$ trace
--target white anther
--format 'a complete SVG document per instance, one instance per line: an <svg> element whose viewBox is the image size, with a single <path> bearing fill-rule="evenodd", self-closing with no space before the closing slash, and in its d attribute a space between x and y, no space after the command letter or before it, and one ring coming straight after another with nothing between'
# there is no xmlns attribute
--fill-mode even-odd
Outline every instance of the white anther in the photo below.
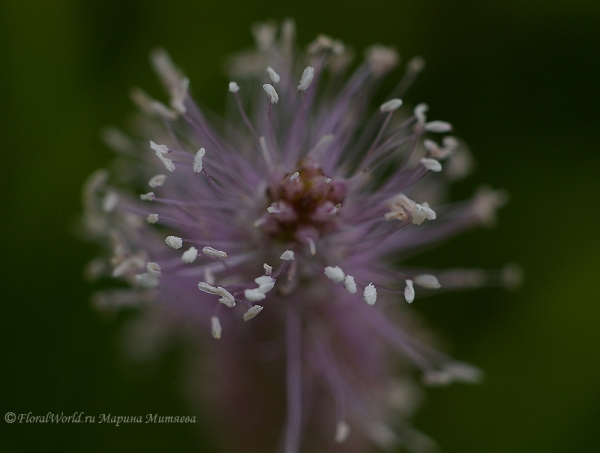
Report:
<svg viewBox="0 0 600 453"><path fill-rule="evenodd" d="M258 285L262 285L261 284L273 282L275 280L270 276L269 276L266 275L255 278L254 280Z"/></svg>
<svg viewBox="0 0 600 453"><path fill-rule="evenodd" d="M420 56L415 56L408 61L407 66L407 70L411 72L415 72L418 73L422 71L425 67L425 59Z"/></svg>
<svg viewBox="0 0 600 453"><path fill-rule="evenodd" d="M375 287L371 282L364 290L363 297L365 301L367 304L372 306L375 304L377 297L377 291Z"/></svg>
<svg viewBox="0 0 600 453"><path fill-rule="evenodd" d="M325 275L330 279L336 283L342 282L345 278L345 274L343 270L338 266L333 267L329 266L327 266L324 270Z"/></svg>
<svg viewBox="0 0 600 453"><path fill-rule="evenodd" d="M418 124L422 126L425 124L426 120L426 114L429 108L427 104L423 103L421 103L414 107L414 116L416 117Z"/></svg>
<svg viewBox="0 0 600 453"><path fill-rule="evenodd" d="M265 51L269 50L275 41L277 31L277 27L274 23L270 22L266 22L253 25L251 31L255 39L257 46L261 51Z"/></svg>
<svg viewBox="0 0 600 453"><path fill-rule="evenodd" d="M432 386L446 386L452 383L453 379L452 375L446 371L434 370L430 370L425 373L422 378L425 385Z"/></svg>
<svg viewBox="0 0 600 453"><path fill-rule="evenodd" d="M280 259L288 261L290 260L294 260L295 259L294 254L294 252L290 250L286 250L280 257Z"/></svg>
<svg viewBox="0 0 600 453"><path fill-rule="evenodd" d="M404 295L406 302L411 303L414 301L415 293L414 289L413 282L410 278L405 281L406 285L404 291Z"/></svg>
<svg viewBox="0 0 600 453"><path fill-rule="evenodd" d="M336 430L334 439L336 443L344 443L347 439L349 437L350 431L350 427L347 422L343 420L338 422L336 426Z"/></svg>
<svg viewBox="0 0 600 453"><path fill-rule="evenodd" d="M205 150L204 148L200 148L196 154L194 158L193 167L193 171L197 174L201 172L203 168L203 161L202 161L205 154Z"/></svg>
<svg viewBox="0 0 600 453"><path fill-rule="evenodd" d="M152 98L141 89L136 88L131 91L131 98L135 104L137 104L140 109L152 116L157 116L163 119L174 120L177 118L177 113L162 103Z"/></svg>
<svg viewBox="0 0 600 453"><path fill-rule="evenodd" d="M112 212L117 205L119 201L119 197L117 193L113 191L109 191L106 195L103 200L103 202L102 207L104 212L108 213Z"/></svg>
<svg viewBox="0 0 600 453"><path fill-rule="evenodd" d="M198 255L198 250L194 247L192 246L186 251L182 254L182 261L186 263L193 263L196 259Z"/></svg>
<svg viewBox="0 0 600 453"><path fill-rule="evenodd" d="M401 99L397 98L395 98L383 103L380 107L380 111L383 112L391 112L396 110L401 107L402 103L403 103Z"/></svg>
<svg viewBox="0 0 600 453"><path fill-rule="evenodd" d="M270 291L274 287L275 283L275 279L269 276L262 276L257 278L256 277L255 281L259 286L259 291L265 294Z"/></svg>
<svg viewBox="0 0 600 453"><path fill-rule="evenodd" d="M475 217L485 225L491 225L495 222L496 216L496 210L504 205L508 200L508 194L501 190L493 190L486 186L478 188L478 189L471 203L472 203L471 209Z"/></svg>
<svg viewBox="0 0 600 453"><path fill-rule="evenodd" d="M203 246L202 252L203 254L213 258L229 258L226 252L218 250L208 246L204 247Z"/></svg>
<svg viewBox="0 0 600 453"><path fill-rule="evenodd" d="M149 182L149 186L153 188L159 187L161 186L166 182L167 176L163 174L158 174L151 178Z"/></svg>
<svg viewBox="0 0 600 453"><path fill-rule="evenodd" d="M314 75L314 68L310 66L309 66L305 68L303 72L297 89L302 92L306 91L309 87L313 79Z"/></svg>
<svg viewBox="0 0 600 453"><path fill-rule="evenodd" d="M178 249L182 247L183 243L182 238L181 238L174 236L169 236L165 239L165 243L170 247L174 249Z"/></svg>
<svg viewBox="0 0 600 453"><path fill-rule="evenodd" d="M244 321L248 321L258 315L263 309L263 307L259 305L254 305L244 313L243 317Z"/></svg>
<svg viewBox="0 0 600 453"><path fill-rule="evenodd" d="M429 289L437 289L441 287L440 283L439 283L437 278L433 275L427 274L423 274L415 277L414 279L414 283L422 287Z"/></svg>
<svg viewBox="0 0 600 453"><path fill-rule="evenodd" d="M422 224L426 220L436 220L436 213L430 207L419 204L415 204L417 205L412 213L412 223L418 225Z"/></svg>
<svg viewBox="0 0 600 453"><path fill-rule="evenodd" d="M271 84L264 84L263 87L264 90L269 97L271 104L275 104L278 102L279 98L278 94L275 89Z"/></svg>
<svg viewBox="0 0 600 453"><path fill-rule="evenodd" d="M429 132L440 133L444 133L452 131L452 126L450 123L443 121L433 121L426 123L424 126L425 130Z"/></svg>
<svg viewBox="0 0 600 453"><path fill-rule="evenodd" d="M314 54L321 51L331 49L333 45L334 41L332 38L326 35L320 34L315 40L308 45L307 50L308 54Z"/></svg>
<svg viewBox="0 0 600 453"><path fill-rule="evenodd" d="M175 165L171 159L164 157L163 153L159 151L156 151L156 155L161 161L165 167L169 172L174 172L176 168Z"/></svg>
<svg viewBox="0 0 600 453"><path fill-rule="evenodd" d="M311 238L310 237L306 239L309 245L309 249L312 256L316 255L316 246L315 241Z"/></svg>
<svg viewBox="0 0 600 453"><path fill-rule="evenodd" d="M199 290L211 294L221 296L218 302L222 303L228 307L232 309L236 305L234 296L222 287L216 287L212 286L205 282L199 282L198 285Z"/></svg>
<svg viewBox="0 0 600 453"><path fill-rule="evenodd" d="M152 141L150 141L150 148L154 151L158 153L165 154L169 152L169 148L165 145L159 145Z"/></svg>
<svg viewBox="0 0 600 453"><path fill-rule="evenodd" d="M349 293L354 294L357 292L357 288L354 277L349 275L347 275L344 280L344 284Z"/></svg>
<svg viewBox="0 0 600 453"><path fill-rule="evenodd" d="M215 278L213 273L210 267L206 267L204 271L204 278L205 282L211 285L214 285L215 283Z"/></svg>
<svg viewBox="0 0 600 453"><path fill-rule="evenodd" d="M280 77L278 73L271 67L270 66L266 68L266 72L267 72L270 79L273 83L277 83L280 81Z"/></svg>
<svg viewBox="0 0 600 453"><path fill-rule="evenodd" d="M139 274L135 276L136 281L142 286L146 288L154 288L158 286L159 282L158 278L154 276L149 273L145 273L143 274Z"/></svg>
<svg viewBox="0 0 600 453"><path fill-rule="evenodd" d="M134 256L123 261L117 266L113 269L112 276L115 277L120 277L124 275L130 271L135 269L135 270L143 268L144 264L143 260Z"/></svg>
<svg viewBox="0 0 600 453"><path fill-rule="evenodd" d="M292 181L296 180L299 176L299 172L296 172L292 174L289 179Z"/></svg>
<svg viewBox="0 0 600 453"><path fill-rule="evenodd" d="M228 88L230 93L235 93L239 92L240 88L238 84L236 82L232 81L230 83L229 81L229 86Z"/></svg>
<svg viewBox="0 0 600 453"><path fill-rule="evenodd" d="M148 273L155 277L159 277L162 274L160 265L158 263L154 262L148 262L146 265L146 269Z"/></svg>
<svg viewBox="0 0 600 453"><path fill-rule="evenodd" d="M428 170L435 172L439 172L442 170L442 166L440 162L438 160L430 158L420 158L420 163Z"/></svg>
<svg viewBox="0 0 600 453"><path fill-rule="evenodd" d="M253 302L265 299L266 298L265 293L261 292L258 287L253 289L247 289L244 291L244 295L246 299Z"/></svg>
<svg viewBox="0 0 600 453"><path fill-rule="evenodd" d="M213 338L218 339L222 338L221 337L222 331L222 327L220 321L220 320L217 316L213 316L212 318L211 316L211 329Z"/></svg>
<svg viewBox="0 0 600 453"><path fill-rule="evenodd" d="M443 145L443 147L448 149L451 151L455 151L459 146L459 141L453 136L445 136L442 141Z"/></svg>
<svg viewBox="0 0 600 453"><path fill-rule="evenodd" d="M155 196L154 192L148 192L148 193L140 195L140 199L146 201L151 201L155 200L156 196Z"/></svg>
<svg viewBox="0 0 600 453"><path fill-rule="evenodd" d="M187 110L184 104L186 99L188 95L189 85L189 78L182 78L171 90L171 107L180 114L183 115L187 112Z"/></svg>
<svg viewBox="0 0 600 453"><path fill-rule="evenodd" d="M270 276L272 273L273 269L274 268L266 263L265 264L264 262L263 267L265 270L265 275Z"/></svg>
<svg viewBox="0 0 600 453"><path fill-rule="evenodd" d="M218 288L211 285L205 282L199 282L198 285L199 290L200 290L207 293L215 295L219 295Z"/></svg>
<svg viewBox="0 0 600 453"><path fill-rule="evenodd" d="M366 57L371 67L371 69L375 76L383 75L397 65L399 59L399 55L393 48L380 45L373 45L366 51Z"/></svg>
<svg viewBox="0 0 600 453"><path fill-rule="evenodd" d="M158 222L159 218L160 217L156 214L149 214L146 218L147 223L152 224L154 224Z"/></svg>

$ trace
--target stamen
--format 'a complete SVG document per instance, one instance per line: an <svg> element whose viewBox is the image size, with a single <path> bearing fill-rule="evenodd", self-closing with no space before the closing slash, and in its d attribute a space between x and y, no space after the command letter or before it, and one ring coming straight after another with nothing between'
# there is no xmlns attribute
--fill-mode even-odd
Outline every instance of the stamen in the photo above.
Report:
<svg viewBox="0 0 600 453"><path fill-rule="evenodd" d="M440 162L438 160L430 158L420 158L420 163L428 170L435 172L439 172L442 170L442 166Z"/></svg>
<svg viewBox="0 0 600 453"><path fill-rule="evenodd" d="M211 316L211 329L213 338L217 339L221 339L222 329L221 324L219 319L217 316L213 316L212 318Z"/></svg>
<svg viewBox="0 0 600 453"><path fill-rule="evenodd" d="M416 204L414 211L412 213L412 223L418 225L422 224L426 220L436 220L436 213L432 209L427 206L419 204Z"/></svg>
<svg viewBox="0 0 600 453"><path fill-rule="evenodd" d="M112 273L112 277L120 277L124 275L130 271L134 269L142 269L144 265L142 260L136 257L132 257L125 260L115 267Z"/></svg>
<svg viewBox="0 0 600 453"><path fill-rule="evenodd" d="M203 254L213 258L229 258L226 252L218 250L208 246L204 246L202 250Z"/></svg>
<svg viewBox="0 0 600 453"><path fill-rule="evenodd" d="M136 281L142 286L146 288L154 288L158 286L159 282L158 278L153 275L149 273L145 273L143 274L139 274L135 276Z"/></svg>
<svg viewBox="0 0 600 453"><path fill-rule="evenodd" d="M350 427L346 421L342 420L338 422L336 426L336 430L334 439L336 443L342 443L346 441L350 434Z"/></svg>
<svg viewBox="0 0 600 453"><path fill-rule="evenodd" d="M201 172L203 168L203 162L202 160L205 154L205 150L204 148L200 148L200 149L196 154L194 158L193 167L193 171L197 174Z"/></svg>
<svg viewBox="0 0 600 453"><path fill-rule="evenodd" d="M152 201L156 199L154 192L148 192L148 193L140 195L140 199L146 201Z"/></svg>
<svg viewBox="0 0 600 453"><path fill-rule="evenodd" d="M137 88L131 90L130 96L133 102L143 111L151 116L153 116L168 120L175 120L177 117L177 113L162 103L152 98L142 90Z"/></svg>
<svg viewBox="0 0 600 453"><path fill-rule="evenodd" d="M165 154L169 152L169 148L165 145L159 145L152 141L150 141L150 148L154 151L158 153Z"/></svg>
<svg viewBox="0 0 600 453"><path fill-rule="evenodd" d="M406 286L404 291L404 295L406 302L411 303L414 301L415 293L413 283L413 281L409 279L405 280Z"/></svg>
<svg viewBox="0 0 600 453"><path fill-rule="evenodd" d="M336 283L342 282L345 278L345 274L343 270L338 266L333 267L329 266L327 266L324 270L325 275L330 279Z"/></svg>
<svg viewBox="0 0 600 453"><path fill-rule="evenodd" d="M301 92L305 92L309 87L313 79L314 75L314 68L310 66L309 66L305 68L303 72L297 89Z"/></svg>
<svg viewBox="0 0 600 453"><path fill-rule="evenodd" d="M193 263L196 259L198 255L198 250L194 247L192 246L186 251L182 254L182 261L186 263Z"/></svg>
<svg viewBox="0 0 600 453"><path fill-rule="evenodd" d="M264 307L259 305L254 305L244 313L243 317L244 321L248 321L256 316L262 311Z"/></svg>
<svg viewBox="0 0 600 453"><path fill-rule="evenodd" d="M159 264L155 262L148 262L146 265L147 272L153 276L158 277L162 275L161 268Z"/></svg>
<svg viewBox="0 0 600 453"><path fill-rule="evenodd" d="M258 290L264 294L265 294L272 290L275 284L275 279L269 276L262 276L257 278L256 277L255 281L259 286Z"/></svg>
<svg viewBox="0 0 600 453"><path fill-rule="evenodd" d="M156 151L156 155L161 161L169 172L174 172L176 168L172 160L168 158L164 157L163 153L159 151Z"/></svg>
<svg viewBox="0 0 600 453"><path fill-rule="evenodd" d="M288 261L290 260L294 260L295 259L294 254L294 252L290 250L286 250L280 257L280 259Z"/></svg>
<svg viewBox="0 0 600 453"><path fill-rule="evenodd" d="M422 274L414 277L414 283L422 287L429 289L439 289L441 286L437 279L434 275L426 274Z"/></svg>
<svg viewBox="0 0 600 453"><path fill-rule="evenodd" d="M165 239L165 243L170 247L174 249L178 249L182 247L183 242L182 238L174 236L169 236Z"/></svg>
<svg viewBox="0 0 600 453"><path fill-rule="evenodd" d="M252 302L254 302L262 300L266 298L266 295L262 292L261 292L259 288L255 288L253 289L246 289L244 292L244 297L248 300Z"/></svg>
<svg viewBox="0 0 600 453"><path fill-rule="evenodd" d="M348 274L345 278L344 283L345 287L348 291L349 293L354 294L357 292L357 288L354 277L349 275Z"/></svg>
<svg viewBox="0 0 600 453"><path fill-rule="evenodd" d="M167 176L163 174L158 174L151 178L148 184L152 188L160 187L166 182Z"/></svg>
<svg viewBox="0 0 600 453"><path fill-rule="evenodd" d="M211 285L214 285L215 283L215 278L213 273L210 267L206 267L204 271L204 278L205 282Z"/></svg>
<svg viewBox="0 0 600 453"><path fill-rule="evenodd" d="M452 126L450 123L442 121L432 121L424 124L424 129L429 132L440 133L444 133L452 131Z"/></svg>
<svg viewBox="0 0 600 453"><path fill-rule="evenodd" d="M229 92L234 93L235 93L239 92L240 88L238 84L236 82L232 81L230 82L229 83L229 87L228 85Z"/></svg>
<svg viewBox="0 0 600 453"><path fill-rule="evenodd" d="M272 273L273 269L274 268L266 263L265 264L264 262L263 267L265 270L265 275L270 276Z"/></svg>
<svg viewBox="0 0 600 453"><path fill-rule="evenodd" d="M421 103L414 107L414 116L416 117L417 121L420 126L424 126L426 121L426 114L429 108L427 104L423 103Z"/></svg>
<svg viewBox="0 0 600 453"><path fill-rule="evenodd" d="M103 203L102 208L104 212L108 213L112 212L117 205L119 201L119 197L117 193L113 191L109 191L106 195L103 201Z"/></svg>
<svg viewBox="0 0 600 453"><path fill-rule="evenodd" d="M380 106L380 112L392 112L398 109L402 104L402 100L397 98L388 101L384 103Z"/></svg>
<svg viewBox="0 0 600 453"><path fill-rule="evenodd" d="M205 282L199 282L198 285L199 290L203 291L203 292L215 295L221 296L219 302L225 305L230 308L232 308L236 305L234 296L222 287L216 287L212 286Z"/></svg>
<svg viewBox="0 0 600 453"><path fill-rule="evenodd" d="M381 45L373 45L366 51L366 58L372 71L375 76L381 76L388 72L398 64L399 56L395 49Z"/></svg>
<svg viewBox="0 0 600 453"><path fill-rule="evenodd" d="M268 96L270 100L271 104L275 104L278 102L279 98L278 94L275 89L271 84L264 84L263 87L264 90Z"/></svg>
<svg viewBox="0 0 600 453"><path fill-rule="evenodd" d="M315 242L312 238L308 237L307 240L307 241L309 245L309 249L312 256L316 255L316 247Z"/></svg>
<svg viewBox="0 0 600 453"><path fill-rule="evenodd" d="M280 77L278 73L270 66L266 68L266 72L267 72L270 79L273 83L277 83L280 81Z"/></svg>
<svg viewBox="0 0 600 453"><path fill-rule="evenodd" d="M149 214L146 218L147 223L152 224L154 224L158 222L159 218L160 217L156 214Z"/></svg>
<svg viewBox="0 0 600 453"><path fill-rule="evenodd" d="M377 291L375 287L371 282L364 290L363 297L365 301L367 304L372 306L375 304L377 297Z"/></svg>

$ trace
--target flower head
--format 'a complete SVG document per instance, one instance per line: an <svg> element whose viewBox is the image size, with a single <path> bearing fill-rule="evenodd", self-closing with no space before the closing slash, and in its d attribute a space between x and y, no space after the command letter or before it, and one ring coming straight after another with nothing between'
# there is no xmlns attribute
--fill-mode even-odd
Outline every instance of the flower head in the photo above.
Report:
<svg viewBox="0 0 600 453"><path fill-rule="evenodd" d="M382 78L400 62L396 50L378 45L367 50L365 60L346 78L350 54L339 41L321 35L302 53L296 53L293 22L286 20L279 31L271 23L254 27L258 50L240 55L230 64L235 79L228 87L233 108L221 133L214 128L189 94L189 81L161 49L152 54L153 65L170 95L169 106L136 89L132 97L144 114L142 141L110 129L105 138L120 154L118 172L99 171L90 177L84 192L86 230L106 244L111 257L90 267L94 274L108 273L129 283L129 288L100 293L94 300L101 309L144 306L135 346L147 352L169 334L212 341L213 368L203 389L216 403L216 412L235 428L244 451L266 451L277 443L267 426L283 418L283 452L294 453L305 447L328 452L328 444L348 442L348 451L359 449L367 441L386 447L400 441L411 450L424 450L431 443L406 422L420 398L413 371L418 369L427 385L444 385L456 381L477 382L479 370L440 353L422 341L405 305L437 289L481 286L503 281L501 274L467 270L437 271L393 266L412 250L493 220L495 210L505 202L504 193L485 189L468 202L445 204L446 185L466 172L469 157L463 143L451 136L434 137L452 131L450 123L428 120L424 103L407 110L401 98L423 64L420 58L410 60L399 86L374 113L370 102ZM392 364L400 364L401 374L391 373Z"/></svg>

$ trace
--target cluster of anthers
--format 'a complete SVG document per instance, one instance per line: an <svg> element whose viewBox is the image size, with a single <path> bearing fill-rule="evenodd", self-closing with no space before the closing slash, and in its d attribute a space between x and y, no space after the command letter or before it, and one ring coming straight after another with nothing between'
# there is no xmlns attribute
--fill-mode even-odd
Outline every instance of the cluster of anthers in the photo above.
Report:
<svg viewBox="0 0 600 453"><path fill-rule="evenodd" d="M460 269L433 271L397 265L414 250L475 226L493 223L496 209L505 202L505 194L483 187L469 202L445 203L446 186L469 171L470 157L463 143L446 134L440 144L429 137L453 131L449 122L427 120L427 105L419 104L407 111L401 98L425 64L420 57L411 59L398 86L374 115L366 115L380 80L398 64L399 56L392 48L376 45L367 50L365 61L346 77L352 54L341 42L321 35L303 54L296 51L293 22L285 21L280 31L270 23L254 28L258 49L238 55L230 64L237 82L230 82L231 108L221 137L189 94L189 82L161 49L151 54L154 67L171 96L170 107L136 89L132 97L145 115L142 131L150 142L133 139L111 128L105 138L121 155L111 184L106 169L92 175L85 189L86 229L108 243L112 257L93 261L88 270L93 275L108 274L129 282L130 288L101 292L94 301L103 308L144 305L149 319L141 330L145 343L185 327L194 331L205 326L216 340L230 336L232 346L221 346L232 356L265 344L252 332L266 333L275 351L270 360L286 365L286 420L283 439L285 453L297 452L314 408L323 406L335 421L332 439L339 443L349 438L351 424L366 437L385 447L397 441L417 451L427 443L406 423L418 394L412 382L410 367L422 369L424 382L436 386L456 381L478 381L479 370L442 354L419 339L419 328L408 323L409 313L398 306L398 296L411 304L419 291L515 283L514 269L492 272ZM389 371L388 355L381 353L381 343L393 345L406 369L400 378ZM395 305L402 327L370 305ZM153 191L134 196L126 187L138 187L145 181ZM309 397L320 392L328 396L317 401ZM403 417L389 417L390 406ZM249 373L238 379L251 380Z"/></svg>

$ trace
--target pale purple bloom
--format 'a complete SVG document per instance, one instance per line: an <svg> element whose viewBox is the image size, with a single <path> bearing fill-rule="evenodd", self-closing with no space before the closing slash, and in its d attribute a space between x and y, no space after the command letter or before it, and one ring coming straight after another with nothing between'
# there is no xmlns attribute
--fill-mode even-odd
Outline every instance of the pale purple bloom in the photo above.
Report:
<svg viewBox="0 0 600 453"><path fill-rule="evenodd" d="M98 308L142 307L131 348L143 356L176 337L204 344L209 358L197 388L215 404L214 413L227 425L232 451L301 451L329 451L334 443L345 443L345 451L359 451L371 441L385 448L398 443L413 451L426 451L433 443L407 423L421 396L416 375L429 385L479 381L480 370L449 357L427 345L407 304L436 290L509 283L512 273L471 270L434 271L396 265L415 250L473 227L493 223L496 209L505 202L505 194L483 187L470 201L448 204L445 199L447 184L467 173L471 161L465 146L454 137L438 135L452 130L449 122L428 120L424 103L409 109L400 99L424 64L420 58L409 60L402 81L379 108L370 103L383 77L400 62L395 50L379 45L367 49L365 60L349 75L350 54L341 42L321 35L301 54L295 47L293 22L285 21L280 30L269 24L254 27L258 50L237 55L231 62L230 110L221 128L214 127L188 93L189 82L164 51L153 52L153 65L170 95L169 106L136 89L132 96L144 114L140 141L110 129L105 138L120 153L113 172L101 170L90 177L85 189L85 224L89 233L106 244L110 257L92 262L89 274L114 276L128 283L130 288L105 291L94 298ZM272 434L281 420L282 437Z"/></svg>

